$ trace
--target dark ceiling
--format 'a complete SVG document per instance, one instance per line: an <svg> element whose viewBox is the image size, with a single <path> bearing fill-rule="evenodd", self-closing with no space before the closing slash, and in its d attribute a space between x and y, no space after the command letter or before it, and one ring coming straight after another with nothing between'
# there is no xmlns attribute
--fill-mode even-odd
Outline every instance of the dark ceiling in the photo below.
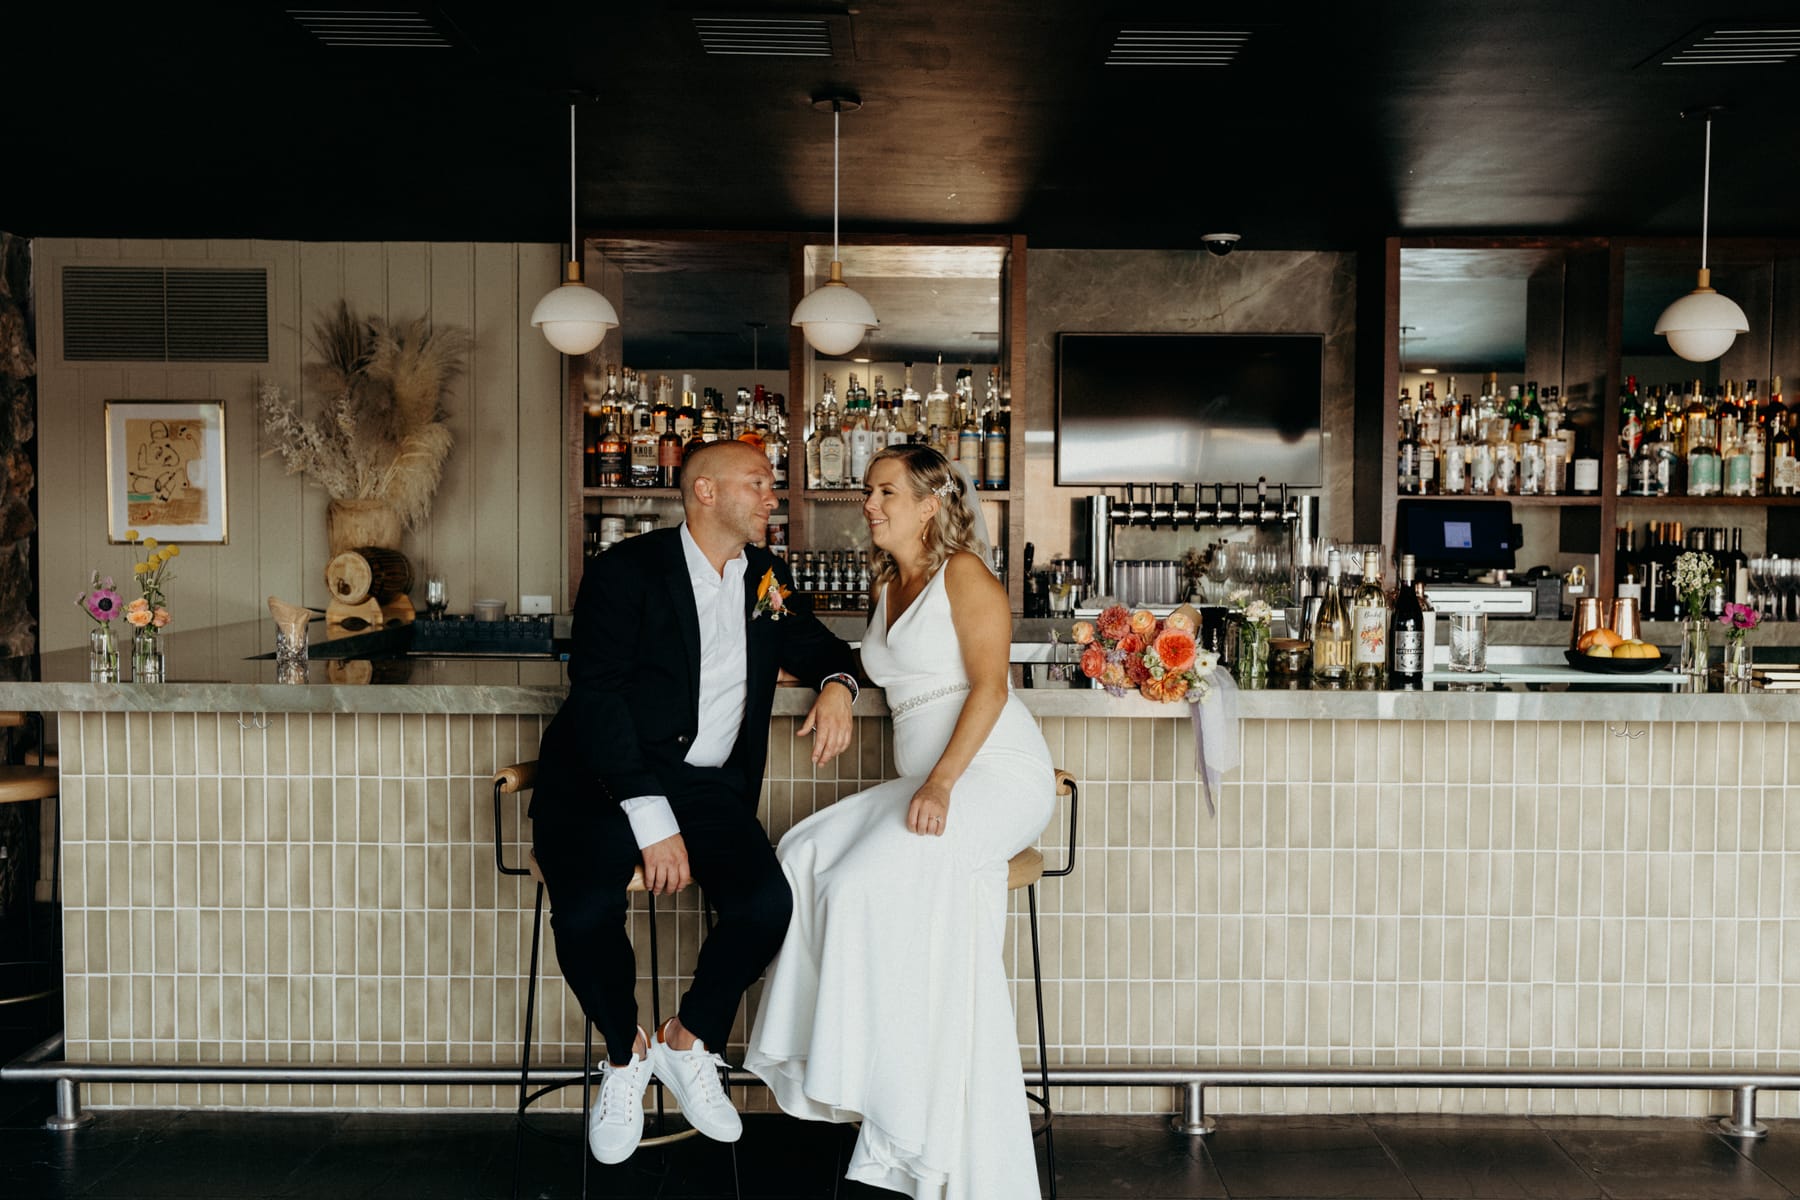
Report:
<svg viewBox="0 0 1800 1200"><path fill-rule="evenodd" d="M328 48L279 6L12 4L2 18L9 97L0 228L29 235L552 241L566 237L566 94L582 89L580 219L594 229L828 229L831 207L831 123L808 97L828 85L856 89L866 106L843 120L843 215L846 229L1023 231L1035 247L1194 247L1207 230L1241 231L1245 249L1353 247L1387 234L1432 231L1688 234L1699 224L1701 127L1677 114L1700 103L1731 106L1715 126L1713 218L1717 234L1800 234L1800 68L1784 65L1663 67L1654 60L1701 29L1793 13L1793 2L1741 9L1712 0L1400 0L1322 4L1125 4L1072 0L859 0L849 5L736 3L731 12L821 14L833 47L827 58L716 57L703 53L693 17L721 6L612 0L578 7L458 2L418 10L452 44L439 49ZM1250 39L1229 67L1107 67L1104 62L1120 23L1247 31Z"/></svg>

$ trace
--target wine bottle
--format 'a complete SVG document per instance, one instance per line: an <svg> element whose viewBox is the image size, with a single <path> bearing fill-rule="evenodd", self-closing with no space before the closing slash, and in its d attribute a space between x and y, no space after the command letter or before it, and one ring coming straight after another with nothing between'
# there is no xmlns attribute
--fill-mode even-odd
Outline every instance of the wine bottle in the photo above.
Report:
<svg viewBox="0 0 1800 1200"><path fill-rule="evenodd" d="M1388 630L1389 604L1381 579L1381 552L1368 550L1364 555L1362 581L1355 595L1351 610L1354 641L1352 656L1353 678L1358 685L1378 688L1385 682L1388 654Z"/></svg>
<svg viewBox="0 0 1800 1200"><path fill-rule="evenodd" d="M1332 549L1327 557L1327 581L1323 603L1315 623L1312 642L1312 676L1314 680L1341 684L1347 682L1352 666L1353 631L1349 612L1342 598L1340 553Z"/></svg>
<svg viewBox="0 0 1800 1200"><path fill-rule="evenodd" d="M1424 661L1424 617L1415 585L1416 559L1411 554L1402 556L1400 567L1400 581L1394 600L1389 639L1390 653L1389 668L1391 684L1398 688L1416 688L1422 686L1427 665Z"/></svg>

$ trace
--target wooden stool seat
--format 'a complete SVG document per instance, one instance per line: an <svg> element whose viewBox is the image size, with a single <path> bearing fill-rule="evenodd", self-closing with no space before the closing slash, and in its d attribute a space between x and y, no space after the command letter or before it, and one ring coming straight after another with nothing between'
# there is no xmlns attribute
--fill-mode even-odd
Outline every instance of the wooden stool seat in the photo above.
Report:
<svg viewBox="0 0 1800 1200"><path fill-rule="evenodd" d="M0 766L0 804L36 801L53 798L59 796L59 773L57 769L34 766Z"/></svg>
<svg viewBox="0 0 1800 1200"><path fill-rule="evenodd" d="M1033 886L1042 879L1044 868L1044 859L1041 851L1034 847L1028 847L1011 858L1008 864L1008 889L1013 890Z"/></svg>

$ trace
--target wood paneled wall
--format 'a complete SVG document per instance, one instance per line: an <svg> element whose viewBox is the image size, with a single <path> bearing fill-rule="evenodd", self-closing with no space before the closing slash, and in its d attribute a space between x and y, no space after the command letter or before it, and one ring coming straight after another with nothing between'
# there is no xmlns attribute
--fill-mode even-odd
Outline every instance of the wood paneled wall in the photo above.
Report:
<svg viewBox="0 0 1800 1200"><path fill-rule="evenodd" d="M563 527L561 358L528 323L530 308L560 278L557 246L489 243L309 243L245 240L171 241L44 239L36 243L40 360L41 646L48 651L78 645L89 623L70 601L95 569L129 580L131 551L107 542L103 408L108 399L217 399L226 405L229 544L184 547L167 593L178 626L192 628L267 617L267 595L323 607L326 496L266 452L254 401L259 381L272 380L313 415L323 397L303 392L302 365L314 358L308 343L313 322L342 298L359 313L401 319L425 314L434 324L461 326L475 336L466 371L445 393L456 441L428 523L405 538L421 592L428 571L446 577L451 611L467 611L474 597L503 597L515 612L522 594L550 594L559 609L568 603ZM60 272L67 265L264 265L270 272L271 346L268 364L67 364L62 361Z"/></svg>

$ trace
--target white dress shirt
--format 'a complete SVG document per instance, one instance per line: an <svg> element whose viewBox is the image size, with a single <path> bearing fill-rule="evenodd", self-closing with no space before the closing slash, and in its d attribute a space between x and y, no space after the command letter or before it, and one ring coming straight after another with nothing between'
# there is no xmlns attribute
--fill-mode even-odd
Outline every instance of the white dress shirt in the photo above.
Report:
<svg viewBox="0 0 1800 1200"><path fill-rule="evenodd" d="M695 737L683 760L693 766L720 767L729 759L741 729L747 697L747 633L745 611L745 578L749 561L743 551L726 563L722 574L714 568L683 522L679 532L695 602L700 634L699 710ZM665 795L644 795L620 801L640 849L679 833L679 826Z"/></svg>

